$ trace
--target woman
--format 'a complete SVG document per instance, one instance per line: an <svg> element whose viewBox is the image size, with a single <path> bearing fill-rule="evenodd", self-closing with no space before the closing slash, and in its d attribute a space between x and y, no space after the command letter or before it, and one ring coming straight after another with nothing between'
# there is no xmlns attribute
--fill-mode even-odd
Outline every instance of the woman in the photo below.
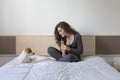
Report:
<svg viewBox="0 0 120 80"><path fill-rule="evenodd" d="M75 30L67 23L63 21L63 22L58 23L55 28L54 33L55 38L56 42L60 48L60 50L57 49L53 47L49 47L48 50L48 54L54 58L58 61L69 62L77 62L81 60L81 59L80 57L83 52L83 46L82 42L81 35ZM63 46L61 46L61 41L62 39L65 45ZM65 50L65 55L62 54L62 50Z"/></svg>

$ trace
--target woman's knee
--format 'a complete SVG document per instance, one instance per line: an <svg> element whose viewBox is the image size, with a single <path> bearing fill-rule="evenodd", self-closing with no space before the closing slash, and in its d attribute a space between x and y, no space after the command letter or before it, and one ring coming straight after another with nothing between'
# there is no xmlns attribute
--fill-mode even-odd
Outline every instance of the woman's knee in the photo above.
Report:
<svg viewBox="0 0 120 80"><path fill-rule="evenodd" d="M47 49L48 53L51 53L53 51L53 47L48 47L48 51Z"/></svg>
<svg viewBox="0 0 120 80"><path fill-rule="evenodd" d="M48 50L47 50L49 54L51 54L55 52L57 50L53 47L48 47Z"/></svg>

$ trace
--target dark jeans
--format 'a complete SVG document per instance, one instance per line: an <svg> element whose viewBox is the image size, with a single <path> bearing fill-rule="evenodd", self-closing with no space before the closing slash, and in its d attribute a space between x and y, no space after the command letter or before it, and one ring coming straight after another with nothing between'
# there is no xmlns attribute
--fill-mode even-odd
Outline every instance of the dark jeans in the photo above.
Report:
<svg viewBox="0 0 120 80"><path fill-rule="evenodd" d="M48 54L54 58L58 61L69 62L77 62L81 60L75 55L73 54L68 54L63 57L61 51L60 51L57 49L53 47L49 47L48 50Z"/></svg>

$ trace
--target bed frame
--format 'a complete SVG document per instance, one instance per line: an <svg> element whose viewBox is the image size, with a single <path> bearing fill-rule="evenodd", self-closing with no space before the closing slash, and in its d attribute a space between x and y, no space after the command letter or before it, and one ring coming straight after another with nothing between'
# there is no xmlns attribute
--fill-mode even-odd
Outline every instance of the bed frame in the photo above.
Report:
<svg viewBox="0 0 120 80"><path fill-rule="evenodd" d="M44 55L48 56L47 50L49 46L52 46L58 48L58 47L55 42L54 37L53 35L20 35L22 36L19 35L15 36L0 36L0 54L15 54L19 55L22 51L23 50L27 47L31 48L36 54L40 55ZM86 56L100 54L113 55L111 54L116 55L114 54L120 55L120 36L102 36L86 35L82 35L83 43L84 50L83 55Z"/></svg>

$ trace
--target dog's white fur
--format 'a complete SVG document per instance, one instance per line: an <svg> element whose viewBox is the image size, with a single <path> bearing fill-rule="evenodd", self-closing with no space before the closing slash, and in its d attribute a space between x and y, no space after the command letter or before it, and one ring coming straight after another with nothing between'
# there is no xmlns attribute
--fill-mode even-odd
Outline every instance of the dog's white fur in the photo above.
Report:
<svg viewBox="0 0 120 80"><path fill-rule="evenodd" d="M29 57L33 55L35 54L33 53L31 49L31 52L27 53L29 52L26 52L27 47L26 49L22 51L22 52L18 57L19 64L20 63L29 63L33 60Z"/></svg>
<svg viewBox="0 0 120 80"><path fill-rule="evenodd" d="M25 48L25 50L23 50L21 54L17 57L18 61L18 63L34 63L38 62L51 60L55 60L55 59L51 57L47 57L43 56L33 55L36 53L32 52L33 51L29 48Z"/></svg>

